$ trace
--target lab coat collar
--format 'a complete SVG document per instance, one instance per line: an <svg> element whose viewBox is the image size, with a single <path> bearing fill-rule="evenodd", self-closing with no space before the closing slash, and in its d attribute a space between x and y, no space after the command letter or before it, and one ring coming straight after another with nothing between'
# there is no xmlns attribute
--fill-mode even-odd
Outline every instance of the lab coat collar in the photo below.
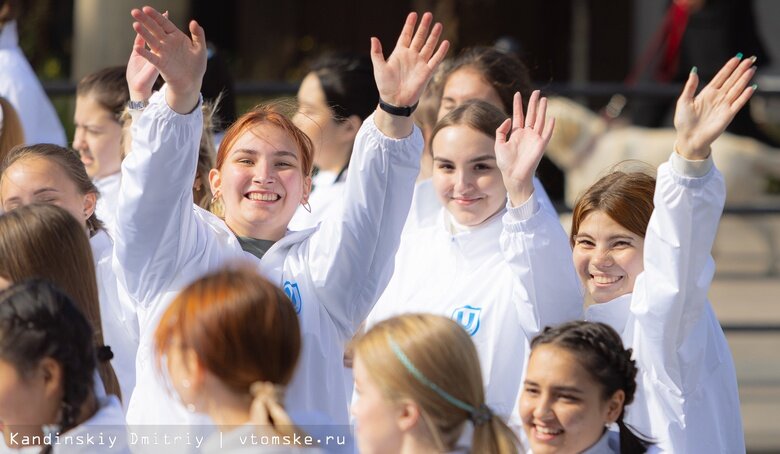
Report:
<svg viewBox="0 0 780 454"><path fill-rule="evenodd" d="M589 321L597 322L601 322L609 325L619 333L623 333L627 323L630 313L631 298L633 294L629 293L608 302L599 304L592 304L586 310L585 318Z"/></svg>
<svg viewBox="0 0 780 454"><path fill-rule="evenodd" d="M18 39L17 26L16 21L9 21L4 25L0 31L0 49L9 49L18 47Z"/></svg>
<svg viewBox="0 0 780 454"><path fill-rule="evenodd" d="M507 210L503 209L486 220L478 226L470 227L460 226L455 223L447 209L442 207L436 228L440 229L447 232L450 242L458 246L461 252L469 256L477 256L486 250L494 250L497 246L503 225L502 220L502 216Z"/></svg>
<svg viewBox="0 0 780 454"><path fill-rule="evenodd" d="M615 454L620 452L619 434L611 430L606 430L598 442L586 450L581 453L583 454Z"/></svg>

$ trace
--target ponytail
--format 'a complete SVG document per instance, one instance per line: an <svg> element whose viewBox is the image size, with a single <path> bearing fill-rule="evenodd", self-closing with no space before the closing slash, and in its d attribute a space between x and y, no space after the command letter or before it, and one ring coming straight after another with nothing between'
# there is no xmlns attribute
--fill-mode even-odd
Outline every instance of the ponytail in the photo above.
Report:
<svg viewBox="0 0 780 454"><path fill-rule="evenodd" d="M518 452L518 447L519 443L515 434L504 422L499 416L491 415L490 420L480 424L474 423L474 430L471 447L471 452L476 453L507 454Z"/></svg>

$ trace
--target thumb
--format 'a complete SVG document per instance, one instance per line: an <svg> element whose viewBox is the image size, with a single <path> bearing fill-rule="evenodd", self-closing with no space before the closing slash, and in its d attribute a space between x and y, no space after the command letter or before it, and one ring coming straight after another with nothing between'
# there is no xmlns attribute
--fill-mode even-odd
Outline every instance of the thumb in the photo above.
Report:
<svg viewBox="0 0 780 454"><path fill-rule="evenodd" d="M196 47L201 48L205 48L206 44L205 33L204 29L193 19L189 24L189 28L192 38L193 43Z"/></svg>
<svg viewBox="0 0 780 454"><path fill-rule="evenodd" d="M371 37L371 42L370 57L373 65L375 69L381 68L385 64L385 60L383 54L381 43L377 37Z"/></svg>
<svg viewBox="0 0 780 454"><path fill-rule="evenodd" d="M506 139L511 127L511 119L507 118L496 130L496 145L500 145L506 143Z"/></svg>

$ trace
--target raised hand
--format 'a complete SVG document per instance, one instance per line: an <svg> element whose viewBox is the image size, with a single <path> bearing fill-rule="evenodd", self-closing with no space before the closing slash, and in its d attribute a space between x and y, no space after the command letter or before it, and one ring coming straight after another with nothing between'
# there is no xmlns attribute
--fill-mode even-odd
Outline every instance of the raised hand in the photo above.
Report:
<svg viewBox="0 0 780 454"><path fill-rule="evenodd" d="M166 100L172 109L180 113L188 113L197 105L202 80L206 67L206 44L204 30L194 21L189 22L190 37L184 34L166 17L153 8L146 6L142 10L134 9L130 13L136 22L132 24L135 31L150 48L134 44L133 51L142 57L159 71L168 86ZM136 43L141 42L136 38Z"/></svg>
<svg viewBox="0 0 780 454"><path fill-rule="evenodd" d="M739 110L745 105L755 91L755 86L747 86L755 73L755 57L741 61L739 57L734 57L728 61L707 86L696 97L695 93L698 85L698 77L695 71L691 71L689 78L677 103L674 120L674 124L677 131L676 152L687 159L694 160L704 160L710 155L710 145L720 136Z"/></svg>
<svg viewBox="0 0 780 454"><path fill-rule="evenodd" d="M516 207L527 201L533 192L533 177L553 132L555 122L554 118L546 119L547 98L540 97L540 92L537 90L532 93L528 105L527 115L523 116L520 92L515 94L513 102L513 117L504 121L496 131L495 149L497 165L500 171L512 205ZM511 130L511 135L506 139Z"/></svg>
<svg viewBox="0 0 780 454"><path fill-rule="evenodd" d="M429 13L424 14L416 31L417 14L413 12L408 15L395 47L387 60L384 59L381 43L376 37L371 38L371 56L377 88L381 99L385 102L398 107L415 105L439 64L443 61L449 47L449 42L445 40L437 47L442 31L441 23L437 23L431 27L433 16ZM374 121L382 131L392 137L402 137L411 132L413 122L408 118L391 118L386 112L378 110Z"/></svg>
<svg viewBox="0 0 780 454"><path fill-rule="evenodd" d="M151 96L154 84L159 74L158 70L135 50L136 47L140 48L144 48L145 42L140 34L137 34L133 44L133 50L128 61L126 75L131 100L139 101L146 100Z"/></svg>

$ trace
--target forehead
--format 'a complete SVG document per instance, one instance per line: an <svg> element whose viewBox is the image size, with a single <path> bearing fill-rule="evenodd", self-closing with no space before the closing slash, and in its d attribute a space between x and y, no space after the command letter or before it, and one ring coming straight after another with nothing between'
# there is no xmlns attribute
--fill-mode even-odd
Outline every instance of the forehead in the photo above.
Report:
<svg viewBox="0 0 780 454"><path fill-rule="evenodd" d="M99 104L94 96L88 94L77 96L74 117L80 120L88 121L113 120L113 116L110 111Z"/></svg>
<svg viewBox="0 0 780 454"><path fill-rule="evenodd" d="M605 212L601 210L595 210L584 217L580 224L578 234L580 235L585 234L596 237L608 237L618 235L636 237L638 236L617 222Z"/></svg>
<svg viewBox="0 0 780 454"><path fill-rule="evenodd" d="M2 191L2 197L6 198L35 190L42 187L51 187L57 189L66 190L73 189L75 185L60 166L51 160L40 157L26 157L15 162L7 168L0 181L0 191Z"/></svg>
<svg viewBox="0 0 780 454"><path fill-rule="evenodd" d="M446 127L438 131L432 142L432 149L434 157L457 161L461 160L466 161L474 157L488 155L495 156L494 139L479 131L465 125L456 125Z"/></svg>
<svg viewBox="0 0 780 454"><path fill-rule="evenodd" d="M308 104L325 104L326 100L324 91L319 78L314 72L310 72L303 80L297 94L299 101Z"/></svg>
<svg viewBox="0 0 780 454"><path fill-rule="evenodd" d="M582 388L585 384L593 384L593 379L574 354L566 349L554 344L542 344L534 348L529 359L526 376L527 380L540 384L548 384L552 386L565 386Z"/></svg>
<svg viewBox="0 0 780 454"><path fill-rule="evenodd" d="M489 102L504 110L501 104L496 91L484 78L476 69L466 66L455 71L448 77L443 90L443 97L453 98L457 101L461 102L472 99L478 99ZM499 104L493 104L498 100Z"/></svg>
<svg viewBox="0 0 780 454"><path fill-rule="evenodd" d="M239 135L231 146L228 155L230 155L240 150L247 150L259 153L273 153L279 151L289 151L295 153L300 160L300 151L297 147L293 139L283 130L276 126L264 123L253 126L247 129Z"/></svg>

